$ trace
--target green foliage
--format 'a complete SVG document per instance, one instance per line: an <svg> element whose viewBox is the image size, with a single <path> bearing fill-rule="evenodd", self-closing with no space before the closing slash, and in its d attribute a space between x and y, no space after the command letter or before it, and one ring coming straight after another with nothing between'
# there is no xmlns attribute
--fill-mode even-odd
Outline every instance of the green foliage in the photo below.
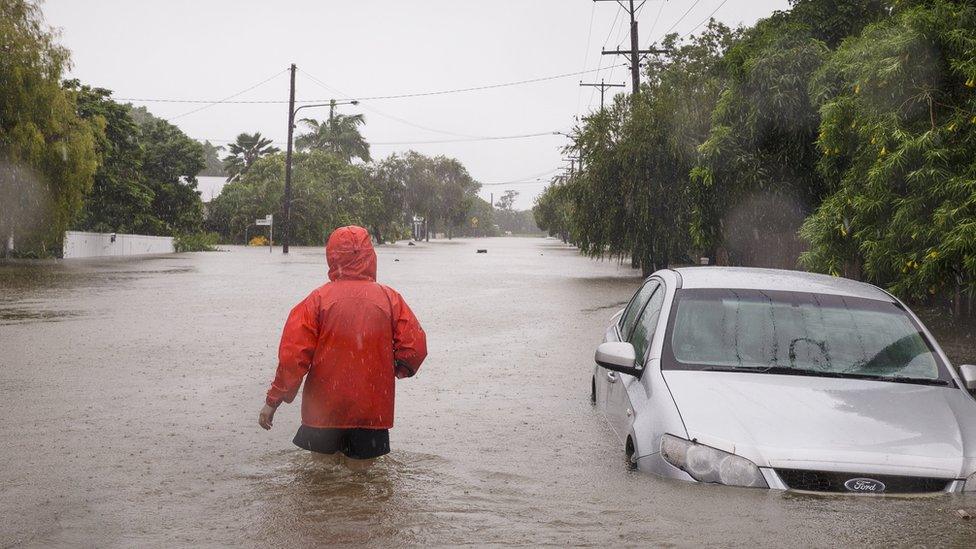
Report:
<svg viewBox="0 0 976 549"><path fill-rule="evenodd" d="M219 234L211 232L197 232L195 233L182 233L175 235L174 242L174 247L177 252L186 252L215 251L220 238Z"/></svg>
<svg viewBox="0 0 976 549"><path fill-rule="evenodd" d="M570 235L573 227L572 192L567 178L560 176L553 180L540 195L536 197L535 204L532 211L536 225L551 236L559 236L565 244L570 242Z"/></svg>
<svg viewBox="0 0 976 549"><path fill-rule="evenodd" d="M295 144L298 150L318 150L331 152L348 162L353 158L358 158L365 162L369 162L371 158L368 144L358 128L366 122L362 114L352 115L330 114L330 118L322 122L308 118L300 120L310 129L309 133L298 136L295 140Z"/></svg>
<svg viewBox="0 0 976 549"><path fill-rule="evenodd" d="M721 57L737 34L721 24L712 22L704 33L686 43L679 43L675 34L667 37L663 45L675 52L667 58L651 61L647 70L648 81L637 100L618 95L608 110L590 115L575 131L573 150L583 158L583 168L566 182L552 186L537 204L537 218L541 227L576 243L587 255L626 258L646 273L686 259L689 246L689 174L697 159L697 146L706 137L710 123L709 115L717 100L723 81Z"/></svg>
<svg viewBox="0 0 976 549"><path fill-rule="evenodd" d="M475 181L459 161L442 156L428 157L413 151L409 151L402 155L393 155L387 160L399 164L398 171L402 177L405 202L405 216L409 218L418 217L426 220L429 233L434 233L439 225L451 236L453 229L468 223L480 184Z"/></svg>
<svg viewBox="0 0 976 549"><path fill-rule="evenodd" d="M202 142L205 165L205 169L198 174L199 176L228 177L219 155L226 148L222 146L216 146L207 141Z"/></svg>
<svg viewBox="0 0 976 549"><path fill-rule="evenodd" d="M393 155L372 166L353 164L331 152L313 150L294 154L290 242L302 245L321 245L332 230L343 225L356 224L367 227L378 242L405 234L413 215L427 216L429 224L442 223L447 231L469 225L478 187L458 161L442 157L431 158L412 152L402 155ZM247 173L225 186L220 196L212 201L208 226L219 233L229 242L242 242L245 234L254 235L253 221L272 212L280 228L284 181L284 157L280 153L257 160Z"/></svg>
<svg viewBox="0 0 976 549"><path fill-rule="evenodd" d="M111 101L109 90L81 85L76 79L65 83L66 87L74 91L77 103L78 113L102 129L97 136L96 147L99 160L99 167L95 175L93 188L87 198L79 220L74 224L74 228L87 231L149 234L158 234L162 232L159 222L152 214L152 204L154 193L145 185L142 169L143 150L140 144L139 126L132 119L128 106Z"/></svg>
<svg viewBox="0 0 976 549"><path fill-rule="evenodd" d="M9 236L13 237L17 248L24 254L42 256L55 254L64 231L76 218L82 207L85 194L91 189L98 164L95 141L102 129L96 124L82 119L76 112L75 94L61 87L61 78L69 63L69 52L56 43L57 35L44 24L39 7L29 0L4 0L0 5L0 143L0 241L0 250Z"/></svg>
<svg viewBox="0 0 976 549"><path fill-rule="evenodd" d="M146 183L153 193L152 212L162 223L166 234L201 230L203 217L202 204L197 187L196 175L205 167L202 145L184 134L179 128L161 119L151 117L148 121L140 123L140 137L144 152L142 168Z"/></svg>
<svg viewBox="0 0 976 549"><path fill-rule="evenodd" d="M900 8L893 17L868 27L860 36L847 40L815 76L810 93L820 106L822 117L817 145L822 153L818 168L834 191L805 223L801 233L812 245L801 261L811 269L870 280L906 297L921 298L930 294L972 292L976 283L976 134L976 7L969 3L935 0Z"/></svg>
<svg viewBox="0 0 976 549"><path fill-rule="evenodd" d="M819 154L815 144L820 116L807 91L812 75L830 55L830 47L886 13L880 1L798 0L791 11L777 13L747 30L723 58L729 79L712 114L713 124L708 136L700 148L701 158L693 172L693 207L691 229L695 246L713 252L723 247L732 263L753 265L767 263L790 267L797 243L794 235L802 220L823 198L828 190L816 169ZM787 251L786 257L776 257L780 251Z"/></svg>
<svg viewBox="0 0 976 549"><path fill-rule="evenodd" d="M86 199L82 214L73 227L82 230L159 235L199 230L202 222L202 204L196 188L195 176L204 166L203 147L174 126L153 116L143 109L137 110L112 100L110 90L82 85L76 80L64 83L75 94L79 114L101 129L96 142L99 164L91 192Z"/></svg>
<svg viewBox="0 0 976 549"><path fill-rule="evenodd" d="M351 224L364 224L371 206L376 204L365 168L350 164L330 153L319 151L306 152L293 155L293 170L290 241L298 245L322 245L330 232L338 227ZM220 196L211 202L210 226L222 234L229 242L243 242L246 228L254 236L254 220L270 213L275 216L276 228L280 228L283 215L281 208L284 190L284 156L280 153L258 159L241 178L226 185Z"/></svg>
<svg viewBox="0 0 976 549"><path fill-rule="evenodd" d="M253 134L242 133L238 135L235 142L228 145L228 155L223 159L224 170L230 178L246 173L254 163L263 157L279 152L278 148L272 146L273 140L261 136L260 131Z"/></svg>

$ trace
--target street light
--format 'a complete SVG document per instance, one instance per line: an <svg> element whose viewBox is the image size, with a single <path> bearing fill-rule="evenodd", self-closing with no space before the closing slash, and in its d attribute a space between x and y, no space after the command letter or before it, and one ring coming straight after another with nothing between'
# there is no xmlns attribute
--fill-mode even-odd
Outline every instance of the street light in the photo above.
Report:
<svg viewBox="0 0 976 549"><path fill-rule="evenodd" d="M332 99L329 103L309 104L298 106L289 112L287 148L286 153L286 164L285 185L283 203L283 226L282 253L286 255L289 251L290 227L291 183L293 140L293 131L295 127L295 119L297 112L304 108L323 107L330 106L330 125L334 115L334 108L338 105L359 105L359 100L344 101L338 102ZM294 71L292 77L292 91L291 102L294 103Z"/></svg>

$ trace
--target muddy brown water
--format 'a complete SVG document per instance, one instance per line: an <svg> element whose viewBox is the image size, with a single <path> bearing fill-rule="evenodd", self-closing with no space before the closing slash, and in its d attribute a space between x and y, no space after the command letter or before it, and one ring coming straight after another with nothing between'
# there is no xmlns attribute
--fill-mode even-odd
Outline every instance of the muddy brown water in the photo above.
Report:
<svg viewBox="0 0 976 549"><path fill-rule="evenodd" d="M966 521L953 514L957 508L976 513L976 497L825 497L674 482L627 470L622 446L587 399L593 352L609 316L628 299L639 283L639 274L610 262L591 261L553 240L513 238L389 246L379 250L379 278L402 292L426 327L431 353L417 378L398 382L396 426L391 434L393 452L365 475L321 465L289 442L299 424L298 405L283 405L270 433L257 428L256 415L273 372L280 327L290 307L326 278L323 250L297 247L288 257L262 249L233 248L229 251L134 259L4 264L0 274L0 546L245 546L514 544L519 545L873 545L973 546L976 542L976 520ZM945 323L939 334L957 361L973 350L972 328Z"/></svg>

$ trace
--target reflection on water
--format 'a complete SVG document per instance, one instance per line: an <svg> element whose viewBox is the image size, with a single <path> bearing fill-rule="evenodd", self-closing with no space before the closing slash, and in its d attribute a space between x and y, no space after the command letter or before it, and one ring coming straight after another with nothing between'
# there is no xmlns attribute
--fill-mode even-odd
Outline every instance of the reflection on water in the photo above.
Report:
<svg viewBox="0 0 976 549"><path fill-rule="evenodd" d="M417 377L397 384L397 424L390 434L393 451L366 473L354 473L318 461L290 443L299 422L298 403L283 406L270 433L257 428L256 415L273 372L278 336L287 311L327 276L322 249L296 247L288 257L242 246L225 253L178 254L156 258L0 264L0 461L0 545L101 546L525 545L944 545L973 546L976 521L962 521L952 513L960 507L976 511L972 497L902 498L820 497L666 481L627 469L620 444L588 401L593 351L609 318L639 286L639 273L612 262L591 261L553 240L525 239L456 240L451 242L379 247L379 278L400 290L426 327L432 354ZM955 361L971 353L973 329L926 318Z"/></svg>

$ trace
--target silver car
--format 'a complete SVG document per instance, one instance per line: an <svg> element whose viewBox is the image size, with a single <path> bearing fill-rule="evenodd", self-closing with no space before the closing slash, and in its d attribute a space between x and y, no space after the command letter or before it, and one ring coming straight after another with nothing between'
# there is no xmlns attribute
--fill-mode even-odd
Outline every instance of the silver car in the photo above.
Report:
<svg viewBox="0 0 976 549"><path fill-rule="evenodd" d="M800 272L741 268L702 267L659 271L646 280L625 309L615 315L596 354L591 396L618 436L631 463L641 470L676 479L748 487L826 492L881 494L976 491L976 401L970 393L976 386L976 366L964 365L955 370L928 330L903 303L878 287L845 279Z"/></svg>

